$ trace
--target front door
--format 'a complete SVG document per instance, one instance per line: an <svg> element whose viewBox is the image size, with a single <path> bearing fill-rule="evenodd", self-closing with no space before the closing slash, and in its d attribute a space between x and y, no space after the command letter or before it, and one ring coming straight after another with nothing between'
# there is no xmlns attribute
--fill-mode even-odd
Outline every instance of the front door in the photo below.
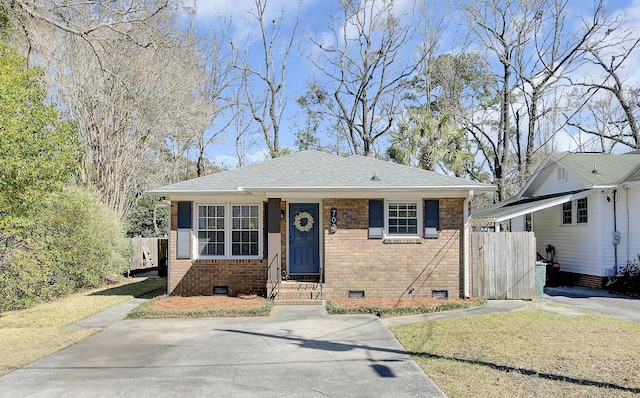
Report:
<svg viewBox="0 0 640 398"><path fill-rule="evenodd" d="M289 274L319 274L320 267L319 254L319 239L320 233L319 204L315 203L291 203L289 206L289 226L288 230L289 234Z"/></svg>

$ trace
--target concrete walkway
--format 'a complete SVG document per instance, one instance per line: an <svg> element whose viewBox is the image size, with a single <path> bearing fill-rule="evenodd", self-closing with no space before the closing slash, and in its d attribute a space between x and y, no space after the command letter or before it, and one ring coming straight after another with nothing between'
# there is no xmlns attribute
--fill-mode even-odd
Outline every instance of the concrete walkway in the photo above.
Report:
<svg viewBox="0 0 640 398"><path fill-rule="evenodd" d="M75 345L0 378L0 397L173 397L177 396L266 397L444 397L443 392L424 374L378 317L367 315L328 315L322 306L276 307L272 317L241 318L138 320L113 321L119 311L124 315L134 303L129 302L90 318L72 327L88 327L111 324L103 331Z"/></svg>

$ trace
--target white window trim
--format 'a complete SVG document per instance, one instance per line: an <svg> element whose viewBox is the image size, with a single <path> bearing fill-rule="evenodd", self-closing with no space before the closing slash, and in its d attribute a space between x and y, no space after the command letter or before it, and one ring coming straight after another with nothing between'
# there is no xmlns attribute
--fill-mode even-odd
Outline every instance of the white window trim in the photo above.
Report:
<svg viewBox="0 0 640 398"><path fill-rule="evenodd" d="M384 239L397 239L422 237L423 231L424 230L423 203L422 199L384 199ZM417 234L389 234L389 203L415 203L417 212Z"/></svg>
<svg viewBox="0 0 640 398"><path fill-rule="evenodd" d="M263 215L263 208L262 203L235 203L227 202L219 203L211 202L196 203L193 219L194 230L193 251L193 259L196 260L202 259L203 260L211 259L215 260L228 259L238 260L255 259L263 259L263 230L262 226L264 222ZM257 255L240 255L232 256L232 207L235 206L258 206L258 250ZM200 255L198 240L199 225L198 221L199 209L200 206L224 206L225 210L225 221L224 225L225 243L224 249L225 255Z"/></svg>
<svg viewBox="0 0 640 398"><path fill-rule="evenodd" d="M575 207L572 200L564 203L559 206L560 208L560 224L561 226L565 226L574 225L575 223ZM567 223L564 222L564 205L567 203L571 204L571 221Z"/></svg>
<svg viewBox="0 0 640 398"><path fill-rule="evenodd" d="M575 200L575 221L576 225L588 225L589 223L589 202L588 197L587 197ZM579 222L579 211L582 210L578 208L578 202L582 200L585 200L587 205L585 209L587 221L585 222Z"/></svg>

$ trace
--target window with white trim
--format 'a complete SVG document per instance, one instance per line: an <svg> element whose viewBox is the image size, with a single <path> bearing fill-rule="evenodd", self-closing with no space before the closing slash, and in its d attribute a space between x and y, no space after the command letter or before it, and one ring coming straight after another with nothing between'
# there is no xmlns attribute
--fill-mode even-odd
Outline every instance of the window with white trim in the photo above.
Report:
<svg viewBox="0 0 640 398"><path fill-rule="evenodd" d="M527 213L525 216L525 231L529 232L533 231L533 213Z"/></svg>
<svg viewBox="0 0 640 398"><path fill-rule="evenodd" d="M419 218L417 202L387 202L387 223L388 229L387 231L389 235L411 235L416 236L419 234L418 223Z"/></svg>
<svg viewBox="0 0 640 398"><path fill-rule="evenodd" d="M233 205L232 208L232 256L254 256L258 255L259 237L259 209L257 205Z"/></svg>
<svg viewBox="0 0 640 398"><path fill-rule="evenodd" d="M583 199L578 199L576 203L577 203L576 222L579 224L584 223L588 223L588 205L587 198L581 198Z"/></svg>
<svg viewBox="0 0 640 398"><path fill-rule="evenodd" d="M562 204L562 224L564 225L568 224L572 224L572 202L570 201Z"/></svg>
<svg viewBox="0 0 640 398"><path fill-rule="evenodd" d="M224 258L239 257L257 257L260 252L261 229L260 216L260 204L225 204L198 204L197 237L198 257L220 257Z"/></svg>
<svg viewBox="0 0 640 398"><path fill-rule="evenodd" d="M198 240L198 254L202 256L225 256L225 205L198 205L198 230L197 234Z"/></svg>

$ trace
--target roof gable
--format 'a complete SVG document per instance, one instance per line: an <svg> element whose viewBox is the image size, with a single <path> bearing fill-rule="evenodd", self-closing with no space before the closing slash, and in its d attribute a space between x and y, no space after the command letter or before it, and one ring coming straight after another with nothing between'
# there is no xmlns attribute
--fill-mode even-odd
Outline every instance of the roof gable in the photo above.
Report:
<svg viewBox="0 0 640 398"><path fill-rule="evenodd" d="M596 187L615 186L626 182L640 180L640 152L636 151L623 154L585 153L552 153L546 158L517 196L522 197L535 196L559 192L564 192L579 189L587 189ZM567 179L562 183L555 181L559 166L567 169Z"/></svg>
<svg viewBox="0 0 640 398"><path fill-rule="evenodd" d="M487 192L495 190L493 186L462 179L416 168L367 157L355 155L346 158L314 150L309 150L251 165L177 183L154 189L147 192L158 194L185 193L225 193L248 191L309 190L359 190L396 189L400 190L415 189L434 189L438 188L467 190L472 188L478 192Z"/></svg>

